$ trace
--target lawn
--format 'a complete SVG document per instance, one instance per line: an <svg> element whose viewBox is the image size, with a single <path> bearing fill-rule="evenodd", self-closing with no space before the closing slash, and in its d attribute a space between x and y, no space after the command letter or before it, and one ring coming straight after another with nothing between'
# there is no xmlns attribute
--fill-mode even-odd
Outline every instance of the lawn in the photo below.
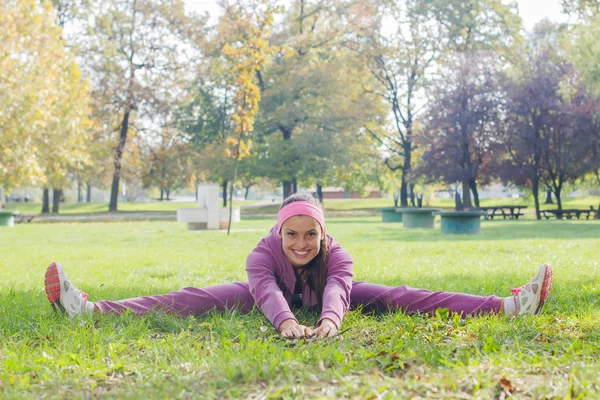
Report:
<svg viewBox="0 0 600 400"><path fill-rule="evenodd" d="M343 214L351 215L363 213L377 213L379 208L393 206L393 198L360 199L325 199L324 206L326 213ZM196 203L190 202L120 202L118 207L121 214L138 213L144 213L150 216L154 213L159 214L171 213L174 217L177 208L196 207ZM75 214L100 214L107 213L109 203L68 203L60 205L60 214L66 215ZM276 214L280 204L276 202L270 204L254 200L252 201L234 201L234 206L241 206L241 215L267 215ZM528 207L525 211L527 219L535 219L535 207L532 199L496 198L498 199L481 199L481 206L514 205L523 205ZM563 209L573 208L581 209L598 208L599 197L587 196L563 198ZM29 203L6 203L6 210L17 210L23 213L40 213L41 204ZM424 207L433 207L454 208L454 200L448 199L437 199L424 200ZM541 204L541 209L557 209L557 204Z"/></svg>
<svg viewBox="0 0 600 400"><path fill-rule="evenodd" d="M489 316L462 319L440 312L436 317L412 316L398 312L364 315L355 310L345 316L342 337L307 342L282 340L262 315L255 311L247 315L234 312L189 318L154 314L144 317L99 315L87 316L73 320L53 314L43 291L43 274L49 261L60 261L73 282L89 294L92 301L162 293L186 286L203 286L245 279L244 258L274 222L269 219L246 220L236 225L230 237L222 232L188 232L184 224L161 222L22 224L0 230L0 398L318 398L500 398L510 393L518 398L598 398L600 394L600 224L596 221L483 221L480 236L442 236L439 230L407 230L396 224L384 224L376 217L328 219L327 230L354 256L356 279L391 285L406 285L431 289L508 296L510 288L526 283L543 261L554 264L555 286L542 314L520 318ZM299 319L308 325L316 323L318 313L301 309Z"/></svg>

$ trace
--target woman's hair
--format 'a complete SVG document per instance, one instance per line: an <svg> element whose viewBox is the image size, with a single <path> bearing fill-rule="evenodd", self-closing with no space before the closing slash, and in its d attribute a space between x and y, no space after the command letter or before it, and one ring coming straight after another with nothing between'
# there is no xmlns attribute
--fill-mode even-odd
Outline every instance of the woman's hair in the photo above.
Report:
<svg viewBox="0 0 600 400"><path fill-rule="evenodd" d="M324 233L321 239L320 250L318 254L306 265L302 268L306 276L306 281L311 289L316 293L318 303L322 304L323 295L326 283L328 270L327 264L328 260L328 241L326 236ZM292 194L284 200L281 206L282 207L294 202L301 201L310 203L318 207L322 210L322 206L320 202L310 194Z"/></svg>

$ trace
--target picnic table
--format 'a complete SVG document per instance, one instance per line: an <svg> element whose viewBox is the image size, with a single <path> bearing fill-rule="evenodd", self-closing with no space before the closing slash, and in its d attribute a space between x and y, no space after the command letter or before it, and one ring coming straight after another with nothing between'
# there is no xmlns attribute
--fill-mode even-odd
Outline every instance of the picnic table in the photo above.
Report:
<svg viewBox="0 0 600 400"><path fill-rule="evenodd" d="M480 234L480 217L488 214L484 211L442 211L437 213L441 218L441 232L445 234Z"/></svg>
<svg viewBox="0 0 600 400"><path fill-rule="evenodd" d="M504 205L500 205L497 206L480 207L480 210L486 212L485 219L493 220L495 216L496 218L501 216L505 219L517 219L524 214L520 212L528 206Z"/></svg>
<svg viewBox="0 0 600 400"><path fill-rule="evenodd" d="M557 219L561 219L564 217L567 219L573 219L574 217L578 219L583 215L585 215L586 219L590 219L591 215L598 211L594 209L591 205L589 209L566 209L560 210L556 209L548 210L541 210L540 213L542 215L547 219L551 217L556 217Z"/></svg>
<svg viewBox="0 0 600 400"><path fill-rule="evenodd" d="M435 224L435 212L439 211L439 209L433 208L399 208L395 211L402 214L403 227L408 228L434 228Z"/></svg>
<svg viewBox="0 0 600 400"><path fill-rule="evenodd" d="M388 223L391 222L402 222L402 213L396 211L396 207L383 207L385 208L380 208L382 215L382 222Z"/></svg>

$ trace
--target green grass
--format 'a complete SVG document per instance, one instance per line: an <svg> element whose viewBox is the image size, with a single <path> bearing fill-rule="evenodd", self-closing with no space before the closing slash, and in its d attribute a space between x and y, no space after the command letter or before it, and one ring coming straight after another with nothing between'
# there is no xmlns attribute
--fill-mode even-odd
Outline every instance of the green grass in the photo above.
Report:
<svg viewBox="0 0 600 400"><path fill-rule="evenodd" d="M377 213L379 208L393 206L393 198L389 198L340 200L328 199L324 200L324 206L327 213L344 214L352 215L358 213ZM119 203L119 212L123 214L134 213L145 213L150 215L154 213L175 213L178 208L191 207L196 207L196 203L190 202L156 202L134 203L123 202ZM77 204L60 204L60 214L68 215L75 214L99 214L106 213L108 209L108 203L81 203ZM241 215L267 215L276 214L280 204L276 202L261 206L259 201L236 201L233 205L242 207ZM485 199L481 201L481 206L507 205L523 205L527 207L525 219L534 219L535 208L532 199ZM591 206L598 208L599 197L583 197L563 198L563 208L587 209ZM23 213L40 213L41 205L29 203L6 203L6 210L17 210ZM433 207L454 208L454 200L447 200L434 199L424 201L424 207ZM541 204L541 209L553 209L557 208L556 204L550 205Z"/></svg>
<svg viewBox="0 0 600 400"><path fill-rule="evenodd" d="M119 212L127 213L136 212L176 212L177 208L193 207L197 207L197 203L193 202L164 202L154 201L152 202L120 202L118 205ZM104 213L108 212L108 203L68 203L64 204L60 203L59 214L87 214ZM35 203L16 203L12 202L5 205L6 210L17 210L23 213L40 213L42 208L41 204ZM256 203L256 201L236 202L234 202L234 206L245 205L250 205Z"/></svg>
<svg viewBox="0 0 600 400"><path fill-rule="evenodd" d="M364 315L356 310L345 315L342 338L298 342L282 340L258 311L245 315L234 312L189 318L153 314L144 317L97 315L72 320L53 314L43 293L43 274L49 261L60 260L72 281L89 294L92 301L162 293L186 286L203 286L245 279L244 258L271 226L272 219L245 220L236 225L231 237L221 232L187 232L184 225L171 222L148 222L20 225L0 230L0 398L319 398L500 398L509 381L516 398L600 398L600 351L600 224L596 221L483 221L481 236L442 236L439 230L406 230L399 224L382 224L379 217L328 219L327 230L354 256L356 280L486 295L508 295L510 288L525 283L542 262L551 262L556 270L553 292L541 315L518 318L491 316L461 319L441 313L436 317L411 316L398 312ZM313 325L319 317L313 310L300 310L299 319Z"/></svg>

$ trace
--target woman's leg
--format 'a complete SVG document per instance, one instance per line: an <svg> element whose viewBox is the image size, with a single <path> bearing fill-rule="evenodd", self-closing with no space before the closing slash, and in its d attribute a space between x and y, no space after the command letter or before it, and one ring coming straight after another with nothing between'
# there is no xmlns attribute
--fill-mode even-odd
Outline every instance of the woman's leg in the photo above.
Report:
<svg viewBox="0 0 600 400"><path fill-rule="evenodd" d="M186 316L193 315L199 315L211 310L221 311L237 307L246 312L252 309L254 302L249 290L247 283L236 283L217 285L204 288L198 288L188 287L177 291L162 295L140 297L117 301L99 301L94 303L87 301L88 295L77 289L67 278L59 263L51 263L47 268L45 280L46 293L49 301L56 310L65 312L72 316L82 313L95 311L119 314L129 309L136 314L143 314L155 310Z"/></svg>
<svg viewBox="0 0 600 400"><path fill-rule="evenodd" d="M392 287L362 282L354 282L351 293L351 307L362 306L364 310L369 311L380 310L384 311L393 308L399 309L409 313L422 313L433 314L437 308L446 308L451 312L455 312L464 316L469 315L506 313L512 315L539 313L550 293L553 277L553 272L550 264L543 264L538 270L536 275L524 285L519 288L511 290L514 295L504 298L493 296L479 296L461 293L445 292L436 292L420 289L414 289L406 286Z"/></svg>
<svg viewBox="0 0 600 400"><path fill-rule="evenodd" d="M136 314L144 314L150 311L161 311L172 314L179 314L183 316L200 315L212 310L221 311L237 307L244 312L250 311L254 305L254 301L250 293L247 283L243 282L217 285L201 288L187 287L177 291L162 295L147 296L115 301L105 300L94 302L96 309L103 313L112 313L119 314L129 309Z"/></svg>
<svg viewBox="0 0 600 400"><path fill-rule="evenodd" d="M499 312L502 299L495 296L477 296L468 294L447 292L433 292L428 290L416 289L405 286L391 287L363 282L353 282L351 294L351 308L361 305L364 311L386 311L390 309L399 309L408 313L420 313L433 314L437 308L446 308L451 312L455 312L464 316L489 313L493 314Z"/></svg>

